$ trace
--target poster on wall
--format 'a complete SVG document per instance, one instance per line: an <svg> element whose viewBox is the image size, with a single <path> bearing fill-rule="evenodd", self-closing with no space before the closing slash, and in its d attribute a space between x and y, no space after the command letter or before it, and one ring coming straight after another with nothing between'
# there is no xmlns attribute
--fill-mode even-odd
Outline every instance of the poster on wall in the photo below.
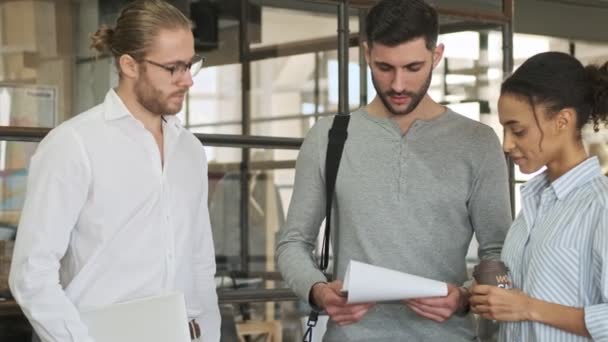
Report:
<svg viewBox="0 0 608 342"><path fill-rule="evenodd" d="M57 117L57 89L53 86L38 85L18 84L6 84L0 83L0 125L5 126L38 127L51 128L55 126Z"/></svg>
<svg viewBox="0 0 608 342"><path fill-rule="evenodd" d="M14 234L19 218L25 195L27 172L30 160L38 144L34 142L0 141L0 239L10 239ZM7 126L51 128L57 124L57 88L53 86L21 84L8 84L0 83L0 126Z"/></svg>

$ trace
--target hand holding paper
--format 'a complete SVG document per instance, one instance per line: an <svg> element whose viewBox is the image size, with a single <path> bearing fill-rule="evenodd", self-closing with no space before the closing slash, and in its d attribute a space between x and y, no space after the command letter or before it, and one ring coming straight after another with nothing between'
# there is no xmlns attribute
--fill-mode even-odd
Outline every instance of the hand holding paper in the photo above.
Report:
<svg viewBox="0 0 608 342"><path fill-rule="evenodd" d="M347 304L372 302L389 301L417 298L446 296L448 292L447 284L442 282L409 274L356 261L351 260L347 269L342 290L348 295Z"/></svg>
<svg viewBox="0 0 608 342"><path fill-rule="evenodd" d="M447 284L448 288L448 295L440 297L409 299L403 302L413 311L422 317L441 323L449 319L461 308L462 304L466 303L469 300L463 298L464 293L460 291L459 288L452 284Z"/></svg>
<svg viewBox="0 0 608 342"><path fill-rule="evenodd" d="M374 303L350 304L346 303L346 297L341 293L342 283L339 279L329 283L321 283L315 284L312 289L312 295L316 304L324 309L334 322L341 326L355 323L361 320L369 310L373 307Z"/></svg>

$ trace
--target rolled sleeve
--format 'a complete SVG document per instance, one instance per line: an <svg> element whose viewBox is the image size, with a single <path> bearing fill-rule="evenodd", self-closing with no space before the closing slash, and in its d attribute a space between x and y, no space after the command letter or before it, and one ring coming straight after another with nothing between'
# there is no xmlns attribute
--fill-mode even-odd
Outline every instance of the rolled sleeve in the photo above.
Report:
<svg viewBox="0 0 608 342"><path fill-rule="evenodd" d="M592 262L593 277L594 281L598 282L601 294L599 303L585 307L584 312L586 328L594 341L608 341L608 209L604 208L599 223L595 232L593 241Z"/></svg>
<svg viewBox="0 0 608 342"><path fill-rule="evenodd" d="M585 307L584 311L585 321L586 326L591 336L594 341L608 341L608 304L600 304L596 305Z"/></svg>

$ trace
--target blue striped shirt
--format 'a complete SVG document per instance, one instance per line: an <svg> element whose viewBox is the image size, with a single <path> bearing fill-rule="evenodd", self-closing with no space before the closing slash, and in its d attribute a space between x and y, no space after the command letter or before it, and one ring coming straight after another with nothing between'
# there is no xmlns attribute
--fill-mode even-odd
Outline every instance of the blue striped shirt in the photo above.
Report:
<svg viewBox="0 0 608 342"><path fill-rule="evenodd" d="M546 171L535 177L522 187L522 209L508 233L502 253L502 258L509 268L514 286L534 298L571 307L584 308L585 324L594 341L608 341L608 179L602 175L598 159L594 157L588 159L549 184ZM541 323L526 321L502 323L500 330L500 341L539 341L554 342L591 340Z"/></svg>

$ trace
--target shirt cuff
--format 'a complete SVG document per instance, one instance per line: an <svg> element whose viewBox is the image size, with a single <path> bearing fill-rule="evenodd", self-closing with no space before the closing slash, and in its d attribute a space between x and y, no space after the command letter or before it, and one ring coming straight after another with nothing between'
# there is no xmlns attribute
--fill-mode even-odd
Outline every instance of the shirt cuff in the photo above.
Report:
<svg viewBox="0 0 608 342"><path fill-rule="evenodd" d="M608 341L608 304L599 304L590 306L584 308L584 316L586 327L591 336L594 341Z"/></svg>
<svg viewBox="0 0 608 342"><path fill-rule="evenodd" d="M459 308L455 313L455 315L460 316L466 316L469 314L470 310L470 306L469 299L471 295L470 290L467 286L462 286L457 288L460 293L460 297Z"/></svg>
<svg viewBox="0 0 608 342"><path fill-rule="evenodd" d="M310 293L312 289L313 285L319 282L327 282L327 280L322 273L318 272L318 274L314 273L307 276L296 279L292 282L287 283L302 302L309 303Z"/></svg>
<svg viewBox="0 0 608 342"><path fill-rule="evenodd" d="M309 291L308 302L312 309L313 310L318 312L322 312L323 310L323 308L315 304L312 291L314 286L318 284L327 284L327 282L325 281L319 281L317 282L316 282L311 286Z"/></svg>

